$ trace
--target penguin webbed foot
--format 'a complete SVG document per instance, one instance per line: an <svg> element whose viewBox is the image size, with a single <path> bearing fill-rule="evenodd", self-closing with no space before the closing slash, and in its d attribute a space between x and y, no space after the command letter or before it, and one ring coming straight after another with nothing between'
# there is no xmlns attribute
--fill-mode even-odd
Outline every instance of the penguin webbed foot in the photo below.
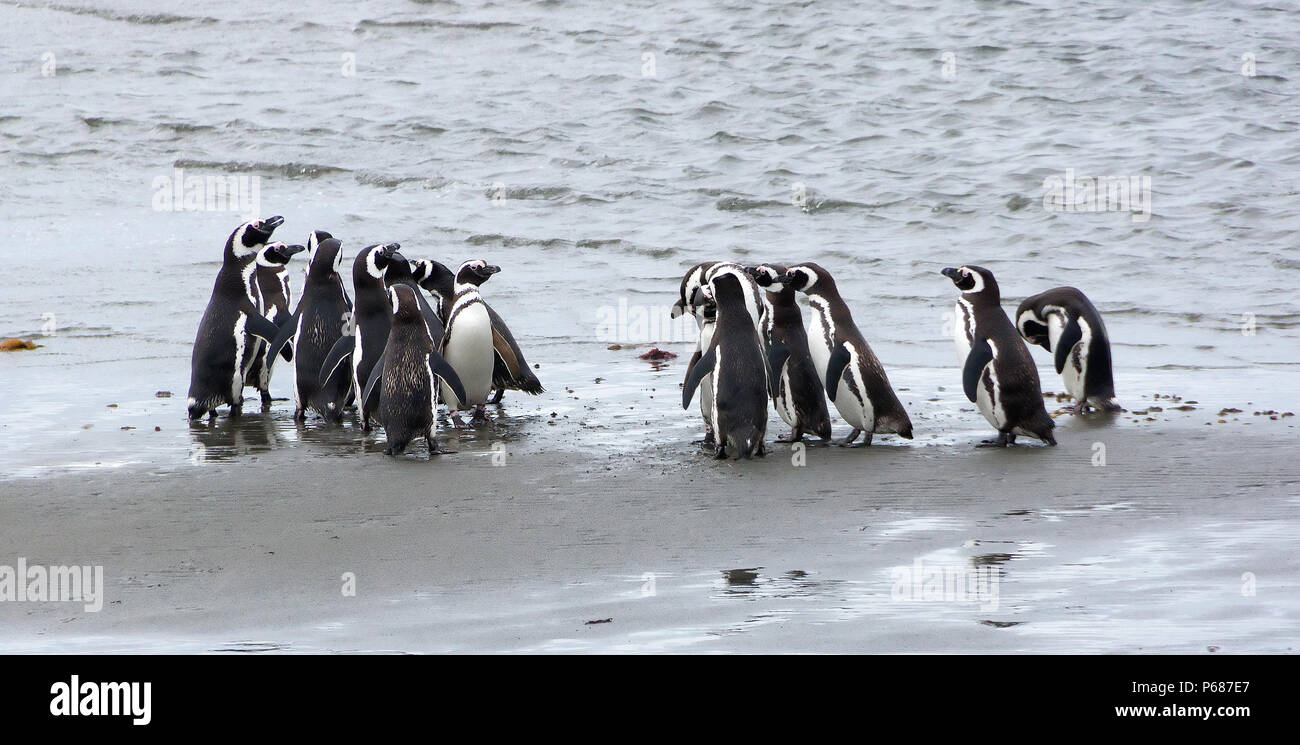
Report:
<svg viewBox="0 0 1300 745"><path fill-rule="evenodd" d="M272 398L270 392L269 391L261 391L261 401L262 409L264 413L272 407Z"/></svg>
<svg viewBox="0 0 1300 745"><path fill-rule="evenodd" d="M801 427L794 427L788 436L784 438L778 437L776 442L781 443L793 443L802 441L803 435Z"/></svg>
<svg viewBox="0 0 1300 745"><path fill-rule="evenodd" d="M985 440L976 445L977 448L998 447L1008 447L1014 444L1015 440L1015 435L999 432L997 439Z"/></svg>
<svg viewBox="0 0 1300 745"><path fill-rule="evenodd" d="M860 434L863 431L854 427L846 438L834 443L841 447L850 447ZM870 435L868 435L867 444L870 445Z"/></svg>
<svg viewBox="0 0 1300 745"><path fill-rule="evenodd" d="M501 403L504 393L505 388L498 388L495 393L493 397L489 402L494 405L498 405Z"/></svg>

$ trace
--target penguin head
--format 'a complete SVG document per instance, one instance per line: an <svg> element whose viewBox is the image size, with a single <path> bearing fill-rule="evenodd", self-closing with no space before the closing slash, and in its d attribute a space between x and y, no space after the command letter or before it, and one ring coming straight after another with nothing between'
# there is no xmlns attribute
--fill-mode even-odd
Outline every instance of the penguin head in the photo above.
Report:
<svg viewBox="0 0 1300 745"><path fill-rule="evenodd" d="M227 253L233 258L240 260L254 259L262 247L270 238L275 229L283 223L284 218L280 216L274 216L269 218L253 220L236 228L229 238L227 244Z"/></svg>
<svg viewBox="0 0 1300 745"><path fill-rule="evenodd" d="M393 310L393 322L416 320L423 322L423 316L413 287L403 282L390 287L388 291Z"/></svg>
<svg viewBox="0 0 1300 745"><path fill-rule="evenodd" d="M335 238L329 238L320 242L311 256L308 268L308 276L323 279L327 279L338 272L342 260L341 241Z"/></svg>
<svg viewBox="0 0 1300 745"><path fill-rule="evenodd" d="M706 282L705 274L720 262L703 262L690 268L683 277L679 291L679 298L672 307L670 316L674 319L688 312L694 315L698 315L693 299Z"/></svg>
<svg viewBox="0 0 1300 745"><path fill-rule="evenodd" d="M806 262L788 268L779 281L789 288L807 293L813 291L814 286L818 290L833 289L834 285L828 272L818 264L810 262Z"/></svg>
<svg viewBox="0 0 1300 745"><path fill-rule="evenodd" d="M330 233L320 230L316 230L309 235L306 246L308 253L308 259L310 262L320 243L333 237Z"/></svg>
<svg viewBox="0 0 1300 745"><path fill-rule="evenodd" d="M442 263L427 259L416 262L413 271L417 284L427 291L441 298L448 294L454 294L455 275Z"/></svg>
<svg viewBox="0 0 1300 745"><path fill-rule="evenodd" d="M744 283L749 280L741 271L733 270L724 270L713 275L705 291L705 299L715 304L729 304L736 301L745 302Z"/></svg>
<svg viewBox="0 0 1300 745"><path fill-rule="evenodd" d="M775 287L775 291L781 291L783 283L781 278L786 274L786 267L776 264L762 264L745 268L746 273L750 275L759 286L770 290Z"/></svg>
<svg viewBox="0 0 1300 745"><path fill-rule="evenodd" d="M456 274L456 284L466 284L479 286L494 274L500 271L499 267L487 264L485 260L469 260L462 264Z"/></svg>
<svg viewBox="0 0 1300 745"><path fill-rule="evenodd" d="M256 261L259 266L270 268L281 268L289 262L292 256L305 250L305 246L297 245L287 245L282 242L275 242L266 245L258 252Z"/></svg>
<svg viewBox="0 0 1300 745"><path fill-rule="evenodd" d="M354 261L353 274L354 284L364 282L368 280L372 282L383 282L386 278L394 255L400 256L397 251L401 244L393 243L387 244L373 244L365 248L359 253Z"/></svg>
<svg viewBox="0 0 1300 745"><path fill-rule="evenodd" d="M982 267L971 265L965 265L955 268L945 268L940 272L945 276L949 277L957 288L965 295L986 297L997 303L1000 299L999 289L992 272Z"/></svg>

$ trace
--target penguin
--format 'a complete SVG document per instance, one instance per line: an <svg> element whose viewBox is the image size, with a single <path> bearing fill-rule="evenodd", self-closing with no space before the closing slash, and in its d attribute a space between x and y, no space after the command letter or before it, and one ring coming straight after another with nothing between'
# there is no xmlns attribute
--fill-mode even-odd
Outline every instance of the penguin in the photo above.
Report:
<svg viewBox="0 0 1300 745"><path fill-rule="evenodd" d="M268 259L264 249L274 230L283 223L283 216L245 222L234 230L225 243L222 266L218 273L208 305L200 322L192 352L192 371L187 403L188 418L192 421L209 414L214 417L219 406L229 404L231 418L240 417L243 399L245 351L252 336L270 342L280 330L262 315L254 300L253 274L258 266L275 266Z"/></svg>
<svg viewBox="0 0 1300 745"><path fill-rule="evenodd" d="M385 342L384 363L371 378L361 399L369 397L374 390L378 391L377 415L385 431L387 445L386 454L396 457L402 454L412 439L424 436L431 460L434 454L454 452L439 448L434 435L437 427L436 400L439 377L461 400L467 396L456 373L441 356L435 346L418 297L419 290L405 283L396 283L388 290L391 306L391 329Z"/></svg>
<svg viewBox="0 0 1300 745"><path fill-rule="evenodd" d="M690 378L692 370L710 345L714 328L716 308L705 291L712 276L722 270L742 271L742 284L746 298L745 305L765 342L770 330L768 323L770 317L765 297L751 277L743 273L743 266L733 262L708 261L692 266L683 277L679 290L679 297L669 315L674 319L687 312L695 317L699 328L696 348L687 365L686 379ZM699 384L701 416L705 424L705 436L699 443L709 447L715 444L710 413L713 407L713 382L711 376L706 375Z"/></svg>
<svg viewBox="0 0 1300 745"><path fill-rule="evenodd" d="M690 380L692 370L710 345L714 328L716 308L711 302L697 307L695 301L703 286L705 273L720 262L712 261L698 264L690 268L683 277L679 290L679 298L672 307L670 317L674 319L688 312L696 319L698 329L697 344L688 363L684 380ZM700 402L700 411L705 427L705 435L698 443L709 447L716 444L710 416L712 408L713 386L711 375L706 375L699 384Z"/></svg>
<svg viewBox="0 0 1300 745"><path fill-rule="evenodd" d="M292 294L287 267L287 263L293 255L306 250L302 245L287 246L281 242L267 247L276 246L276 251L267 251L267 257L274 266L258 266L254 274L254 290L258 299L257 306L266 318L281 328L291 316ZM245 385L256 387L260 394L263 412L271 408L272 398L269 389L273 368L273 361L266 358L271 344L255 338L253 357L245 375ZM281 356L289 354L287 346L281 349Z"/></svg>
<svg viewBox="0 0 1300 745"><path fill-rule="evenodd" d="M355 303L351 333L340 337L322 363L318 376L322 388L330 385L334 375L344 374L350 369L354 395L358 406L358 415L364 432L371 432L371 420L376 412L376 402L365 400L363 388L383 354L391 326L393 309L386 281L390 268L395 261L401 260L398 243L368 245L355 258L352 269Z"/></svg>
<svg viewBox="0 0 1300 745"><path fill-rule="evenodd" d="M1037 369L1028 348L1000 305L1000 290L992 272L979 266L967 265L941 270L961 292L955 307L954 339L963 368L963 388L968 399L976 404L983 415L999 432L997 439L982 442L979 446L1011 446L1019 435L1036 437L1049 445L1057 445L1053 433L1055 423L1045 409Z"/></svg>
<svg viewBox="0 0 1300 745"><path fill-rule="evenodd" d="M894 433L908 440L913 438L911 419L893 390L885 371L855 323L829 272L814 262L789 267L781 280L786 286L804 292L809 298L811 320L808 329L809 352L829 397L841 415L852 428L848 436L837 444L849 446L865 431L865 445L870 447L875 433Z"/></svg>
<svg viewBox="0 0 1300 745"><path fill-rule="evenodd" d="M310 255L308 272L301 299L291 320L272 343L271 355L278 354L281 345L291 342L295 373L294 396L296 421L304 421L309 408L330 422L341 422L353 387L350 374L333 376L324 387L320 383L320 368L337 340L351 332L353 323L352 304L338 271L342 262L341 242L335 238L329 238L308 249Z"/></svg>
<svg viewBox="0 0 1300 745"><path fill-rule="evenodd" d="M1053 354L1057 373L1061 375L1067 390L1075 400L1074 415L1081 415L1090 406L1105 413L1123 410L1115 396L1109 338L1099 312L1081 291L1073 287L1058 287L1025 299L1017 309L1016 324L1021 336L1031 344L1037 344Z"/></svg>
<svg viewBox="0 0 1300 745"><path fill-rule="evenodd" d="M753 324L747 285L753 281L742 271L729 267L713 273L708 285L708 293L716 307L715 327L709 346L692 369L683 387L682 407L687 409L704 376L713 375L714 389L710 418L715 436L715 459L748 458L764 455L769 391L768 363L762 338Z"/></svg>
<svg viewBox="0 0 1300 745"><path fill-rule="evenodd" d="M493 377L494 397L487 403L500 404L506 389L516 390L533 395L538 395L546 391L528 364L510 330L498 313L490 305L485 303L492 325L495 356ZM438 299L440 314L444 320L448 317L454 294L455 276L446 266L438 262L425 259L413 263L412 270L418 284Z"/></svg>
<svg viewBox="0 0 1300 745"><path fill-rule="evenodd" d="M831 426L826 403L824 387L810 356L808 339L796 298L796 289L781 282L787 267L775 264L762 264L745 270L767 291L766 297L772 309L770 336L772 361L770 367L773 378L773 404L778 414L792 429L788 439L778 438L778 442L801 442L805 429L827 441L831 440Z"/></svg>
<svg viewBox="0 0 1300 745"><path fill-rule="evenodd" d="M463 262L456 274L453 299L446 321L445 333L441 346L442 355L457 373L463 385L463 395L458 395L444 382L442 386L443 400L450 409L452 419L459 427L464 424L458 415L459 410L470 407L476 408L472 423L478 425L486 420L483 408L492 389L495 364L495 350L490 316L479 291L479 285L501 269L480 259Z"/></svg>

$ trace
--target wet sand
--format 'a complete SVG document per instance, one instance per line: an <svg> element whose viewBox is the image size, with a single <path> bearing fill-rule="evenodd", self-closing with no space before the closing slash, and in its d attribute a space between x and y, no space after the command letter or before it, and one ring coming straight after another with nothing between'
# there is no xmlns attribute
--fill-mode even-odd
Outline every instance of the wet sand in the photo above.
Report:
<svg viewBox="0 0 1300 745"><path fill-rule="evenodd" d="M1291 652L1300 640L1300 565L1294 552L1294 515L1300 503L1294 427L1282 420L1228 430L1189 420L1147 430L1064 419L1058 448L974 449L969 441L923 448L882 437L869 450L810 446L800 468L785 444L756 463L715 462L683 442L651 445L639 456L536 451L464 439L456 455L392 461L370 440L354 457L317 457L335 446L310 440L199 467L110 469L0 481L2 564L103 564L107 591L103 612L86 614L77 603L0 603L0 651L581 652ZM993 572L997 597L925 600L897 596L895 567L924 565ZM344 597L342 575L356 575L356 597ZM1096 442L1105 444L1106 465L1095 465ZM1255 595L1242 592L1247 571L1255 577ZM566 423L546 430L562 438Z"/></svg>

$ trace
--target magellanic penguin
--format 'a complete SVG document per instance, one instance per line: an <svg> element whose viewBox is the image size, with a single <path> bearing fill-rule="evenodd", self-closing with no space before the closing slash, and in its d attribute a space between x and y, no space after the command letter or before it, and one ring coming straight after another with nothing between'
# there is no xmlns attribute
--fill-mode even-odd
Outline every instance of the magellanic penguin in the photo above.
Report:
<svg viewBox="0 0 1300 745"><path fill-rule="evenodd" d="M519 346L505 322L491 306L485 302L492 325L495 357L493 380L495 393L489 403L499 404L506 389L517 390L534 396L546 392L527 362ZM445 319L449 317L455 293L455 275L444 265L438 262L425 259L413 263L412 270L419 285L438 299L441 317Z"/></svg>
<svg viewBox="0 0 1300 745"><path fill-rule="evenodd" d="M1123 409L1115 396L1110 345L1106 329L1099 312L1081 291L1072 287L1058 287L1025 299L1020 305L1016 315L1017 327L1022 337L1033 344L1037 344L1053 354L1057 373L1061 375L1067 390L1076 401L1074 413L1079 416L1089 406L1104 412L1116 412Z"/></svg>
<svg viewBox="0 0 1300 745"><path fill-rule="evenodd" d="M830 274L816 263L804 263L790 267L782 278L783 283L808 295L811 314L808 335L810 355L831 401L853 430L839 445L848 446L864 431L866 446L871 446L874 433L895 433L906 439L912 439L912 426L909 416L893 390L885 371L855 323Z"/></svg>
<svg viewBox="0 0 1300 745"><path fill-rule="evenodd" d="M392 320L392 304L387 285L387 277L396 255L400 261L399 243L371 245L360 251L354 261L352 271L355 301L351 334L340 337L323 362L318 376L322 387L329 386L336 375L346 375L350 369L362 430L368 433L371 429L371 420L376 413L376 401L366 401L363 390L376 365L380 363L389 334Z"/></svg>
<svg viewBox="0 0 1300 745"><path fill-rule="evenodd" d="M352 304L339 273L342 259L341 242L333 237L319 243L314 250L309 247L310 259L307 277L302 295L289 327L282 331L273 344L270 354L278 353L279 345L291 340L295 370L295 420L303 421L309 408L330 422L341 422L352 388L351 373L333 376L326 387L320 385L320 371L324 361L337 341L353 330Z"/></svg>
<svg viewBox="0 0 1300 745"><path fill-rule="evenodd" d="M223 404L229 404L231 418L240 416L243 400L245 351L252 336L268 342L275 337L279 329L262 315L256 305L253 275L258 265L273 266L266 258L264 250L274 230L284 222L281 216L247 222L234 230L225 244L222 267L218 273L209 302L199 325L192 354L192 372L187 403L188 418L195 421L214 411Z"/></svg>
<svg viewBox="0 0 1300 745"><path fill-rule="evenodd" d="M275 266L258 266L254 274L254 287L258 300L257 305L266 318L282 328L291 318L292 295L287 264L292 256L304 250L303 245L268 244L265 257ZM245 386L255 386L260 393L263 410L269 409L272 399L269 389L274 363L266 358L271 343L255 339L255 349L251 363L245 375ZM283 347L282 354L288 354L287 347Z"/></svg>
<svg viewBox="0 0 1300 745"><path fill-rule="evenodd" d="M378 417L384 429L388 447L385 452L392 456L401 455L412 439L423 436L428 444L430 459L435 453L450 452L439 448L434 435L437 425L436 413L438 377L462 399L466 394L456 373L439 354L429 333L429 328L418 299L419 289L404 283L397 283L389 291L392 307L391 329L385 344L385 361L381 372L367 384L378 389ZM370 397L371 391L365 391L362 398Z"/></svg>
<svg viewBox="0 0 1300 745"><path fill-rule="evenodd" d="M745 268L759 286L767 289L767 298L772 309L770 339L773 404L779 415L792 429L788 439L778 439L778 442L799 442L806 430L827 441L831 440L831 427L822 380L811 359L807 335L796 299L796 289L780 281L786 272L786 267L774 263Z"/></svg>
<svg viewBox="0 0 1300 745"><path fill-rule="evenodd" d="M689 379L693 368L710 345L714 328L716 308L706 291L710 280L718 271L731 270L742 272L741 281L746 301L745 306L762 338L766 349L770 327L770 313L765 295L752 278L744 274L742 265L732 262L711 261L700 263L688 269L680 284L679 298L672 308L670 315L674 319L687 312L696 318L699 330L696 347L688 363L685 378ZM700 400L700 413L705 425L705 434L701 443L707 446L715 444L710 415L713 407L713 380L711 375L705 375L699 384Z"/></svg>
<svg viewBox="0 0 1300 745"><path fill-rule="evenodd" d="M1000 289L991 271L978 266L967 265L941 270L961 292L955 307L954 339L963 368L963 388L968 399L976 404L983 415L1000 432L996 440L984 441L981 445L1008 446L1014 444L1017 435L1033 436L1050 445L1056 444L1053 434L1054 422L1045 409L1037 369L1027 347L1000 305Z"/></svg>
<svg viewBox="0 0 1300 745"><path fill-rule="evenodd" d="M683 387L682 408L688 408L695 392L705 375L713 375L714 392L710 416L716 443L715 457L721 460L730 457L738 459L764 455L769 389L768 362L760 332L754 327L747 287L753 280L741 270L726 268L712 274L708 287L708 293L716 307L715 327L709 346L691 371Z"/></svg>
<svg viewBox="0 0 1300 745"><path fill-rule="evenodd" d="M464 424L458 415L459 410L474 406L473 424L477 425L485 422L484 406L492 390L495 356L491 319L479 290L479 285L501 269L482 260L471 260L463 263L457 271L453 299L446 321L446 326L441 348L442 355L457 373L463 385L463 395L451 390L445 381L441 387L444 401L449 408L453 422L460 426Z"/></svg>

